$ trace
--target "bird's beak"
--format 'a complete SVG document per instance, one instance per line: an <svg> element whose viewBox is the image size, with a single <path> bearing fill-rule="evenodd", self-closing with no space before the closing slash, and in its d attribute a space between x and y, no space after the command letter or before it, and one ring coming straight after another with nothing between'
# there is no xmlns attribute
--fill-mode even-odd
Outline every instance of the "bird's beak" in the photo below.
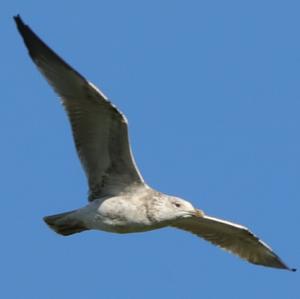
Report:
<svg viewBox="0 0 300 299"><path fill-rule="evenodd" d="M204 217L205 215L203 211L198 209L195 209L194 216L198 217L201 218L199 217Z"/></svg>

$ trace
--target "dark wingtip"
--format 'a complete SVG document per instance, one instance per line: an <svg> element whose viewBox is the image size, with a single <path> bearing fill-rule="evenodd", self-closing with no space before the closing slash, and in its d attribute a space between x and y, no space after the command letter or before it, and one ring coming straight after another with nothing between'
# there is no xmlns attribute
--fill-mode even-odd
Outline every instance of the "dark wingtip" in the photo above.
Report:
<svg viewBox="0 0 300 299"><path fill-rule="evenodd" d="M84 81L86 82L86 79L75 70L69 65L52 50L27 24L25 24L19 14L15 15L17 16L13 16L18 30L24 42L30 56L35 63L39 66L39 58L42 57L47 60L57 61L53 63L59 63L73 72L78 76Z"/></svg>
<svg viewBox="0 0 300 299"><path fill-rule="evenodd" d="M26 42L25 39L26 35L28 35L28 31L30 31L30 30L27 25L26 26L19 14L13 17L15 21L17 28L19 32L22 36L25 42Z"/></svg>
<svg viewBox="0 0 300 299"><path fill-rule="evenodd" d="M15 21L18 30L23 39L24 42L32 59L34 59L36 52L36 50L40 47L46 47L48 48L40 38L33 32L29 26L25 24L19 14L13 17Z"/></svg>
<svg viewBox="0 0 300 299"><path fill-rule="evenodd" d="M282 267L278 267L292 272L296 272L298 270L295 268L291 268L289 267L284 263L280 260L281 264Z"/></svg>
<svg viewBox="0 0 300 299"><path fill-rule="evenodd" d="M14 19L18 28L19 30L20 28L20 27L24 26L24 23L22 19L18 13L16 16L13 16Z"/></svg>
<svg viewBox="0 0 300 299"><path fill-rule="evenodd" d="M295 268L291 268L284 264L283 265L285 266L280 268L286 270L287 270L291 272L295 272L298 270Z"/></svg>
<svg viewBox="0 0 300 299"><path fill-rule="evenodd" d="M296 272L298 270L295 268L291 268L289 267L281 261L281 266L277 267L279 268L293 272Z"/></svg>

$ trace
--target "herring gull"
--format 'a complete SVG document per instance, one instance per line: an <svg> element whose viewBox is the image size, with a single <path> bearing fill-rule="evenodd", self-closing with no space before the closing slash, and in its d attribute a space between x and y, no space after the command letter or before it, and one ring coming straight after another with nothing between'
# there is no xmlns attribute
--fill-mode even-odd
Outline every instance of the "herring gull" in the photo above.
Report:
<svg viewBox="0 0 300 299"><path fill-rule="evenodd" d="M125 233L142 232L165 227L173 227L190 232L254 264L294 271L285 264L273 251L270 247L245 227L231 222L208 216L202 211L194 207L191 203L180 198L164 194L149 187L144 181L135 163L131 150L128 137L127 121L124 115L108 100L104 94L62 59L39 38L22 20L19 15L14 17L18 30L21 35L33 61L44 76L60 97L69 118L78 155L87 177L89 189L88 204L76 210L44 217L45 222L57 233L65 236L92 229L118 233Z"/></svg>

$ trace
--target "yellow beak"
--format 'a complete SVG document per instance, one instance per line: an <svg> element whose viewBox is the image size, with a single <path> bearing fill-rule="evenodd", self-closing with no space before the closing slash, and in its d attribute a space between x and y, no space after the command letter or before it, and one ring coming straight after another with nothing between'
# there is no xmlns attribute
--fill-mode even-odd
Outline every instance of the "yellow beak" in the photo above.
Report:
<svg viewBox="0 0 300 299"><path fill-rule="evenodd" d="M205 215L203 211L198 209L195 209L195 214L193 214L197 217L204 217Z"/></svg>

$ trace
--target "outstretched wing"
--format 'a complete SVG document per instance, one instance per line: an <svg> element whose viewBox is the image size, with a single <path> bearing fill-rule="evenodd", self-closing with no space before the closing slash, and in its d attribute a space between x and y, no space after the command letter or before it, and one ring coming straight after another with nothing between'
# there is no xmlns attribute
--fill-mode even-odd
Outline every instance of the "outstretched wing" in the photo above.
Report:
<svg viewBox="0 0 300 299"><path fill-rule="evenodd" d="M20 17L16 15L15 19L17 26L32 59L38 68L61 98L63 104L70 120L75 143L78 154L88 179L89 189L89 200L108 195L115 195L127 188L129 186L143 184L143 180L135 164L131 151L128 138L128 131L126 118L115 106L110 103L100 90L99 90L65 62L52 50L26 25L25 25Z"/></svg>
<svg viewBox="0 0 300 299"><path fill-rule="evenodd" d="M174 223L172 226L192 233L216 245L221 248L234 254L252 263L269 267L280 268L295 271L295 269L291 269L284 264L278 256L274 253L270 247L249 231L246 227L233 223L219 219L207 216L201 217L194 217L181 219Z"/></svg>

